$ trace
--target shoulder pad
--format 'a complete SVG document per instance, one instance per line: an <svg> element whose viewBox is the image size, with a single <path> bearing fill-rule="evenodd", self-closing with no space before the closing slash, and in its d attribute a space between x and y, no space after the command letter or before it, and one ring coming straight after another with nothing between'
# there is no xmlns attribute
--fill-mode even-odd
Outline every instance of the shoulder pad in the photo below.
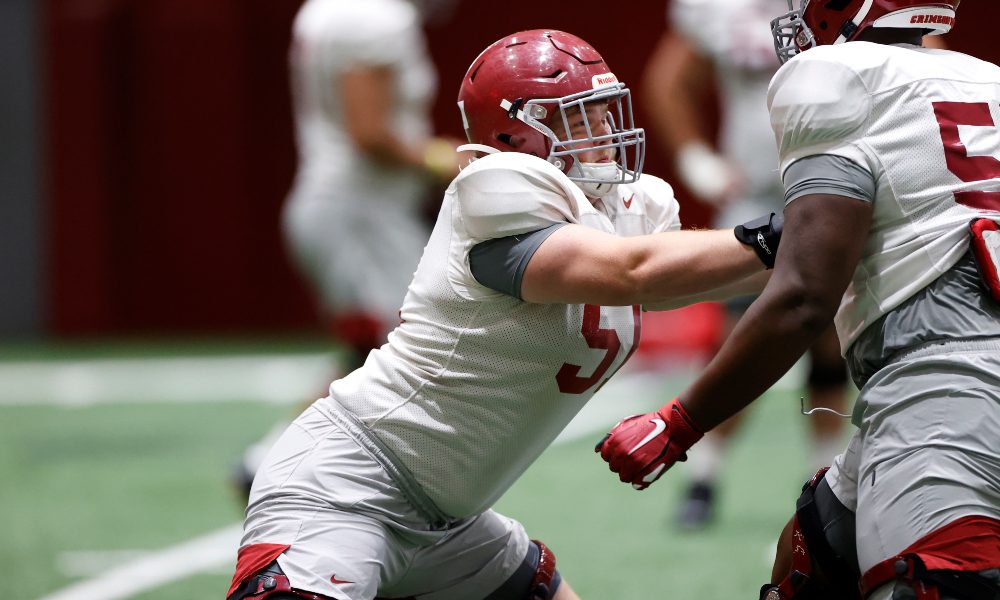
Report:
<svg viewBox="0 0 1000 600"><path fill-rule="evenodd" d="M857 138L872 109L872 100L867 86L853 63L854 53L833 53L828 50L851 46L846 44L840 46L827 46L814 48L799 55L781 67L772 80L768 92L768 107L782 165L788 159L802 156Z"/></svg>
<svg viewBox="0 0 1000 600"><path fill-rule="evenodd" d="M474 239L483 240L533 231L561 222L577 222L579 201L587 202L582 193L561 171L543 159L520 153L506 152L491 155L478 159L462 171L453 183L456 209L466 231Z"/></svg>

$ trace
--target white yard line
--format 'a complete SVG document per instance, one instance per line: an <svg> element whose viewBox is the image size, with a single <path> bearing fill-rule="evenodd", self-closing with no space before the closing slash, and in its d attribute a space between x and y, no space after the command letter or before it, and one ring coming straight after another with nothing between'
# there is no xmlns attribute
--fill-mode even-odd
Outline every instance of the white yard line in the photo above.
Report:
<svg viewBox="0 0 1000 600"><path fill-rule="evenodd" d="M70 361L0 361L0 406L32 405L85 406L101 404L161 402L247 401L251 402L296 403L317 396L332 375L334 361L332 353L301 354L80 360Z"/></svg>
<svg viewBox="0 0 1000 600"><path fill-rule="evenodd" d="M217 569L235 564L235 553L241 534L241 524L234 524L224 528L107 570L97 576L45 596L40 600L116 600L125 599L198 572Z"/></svg>
<svg viewBox="0 0 1000 600"><path fill-rule="evenodd" d="M243 402L297 403L316 397L333 376L333 353L298 354L156 358L26 361L0 361L0 406L28 406L32 405L79 406L157 402L187 403L228 401ZM617 396L623 404L609 403L609 410L642 404L634 402L638 385L669 395L682 391L680 382L687 383L697 374L697 365L665 359L663 370L655 370L647 361L646 369L623 372L598 393L597 398ZM800 386L802 367L798 366L775 385L779 388L789 389Z"/></svg>

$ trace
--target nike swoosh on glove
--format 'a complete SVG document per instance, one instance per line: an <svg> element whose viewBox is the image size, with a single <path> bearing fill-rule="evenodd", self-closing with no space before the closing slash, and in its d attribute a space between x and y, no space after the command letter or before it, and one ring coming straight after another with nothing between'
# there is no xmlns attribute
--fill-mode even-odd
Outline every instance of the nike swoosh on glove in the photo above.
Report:
<svg viewBox="0 0 1000 600"><path fill-rule="evenodd" d="M691 421L677 398L655 412L629 417L618 423L594 448L608 464L611 471L618 473L621 481L629 483L636 489L645 489L677 462L687 460L686 451L703 436L703 432Z"/></svg>

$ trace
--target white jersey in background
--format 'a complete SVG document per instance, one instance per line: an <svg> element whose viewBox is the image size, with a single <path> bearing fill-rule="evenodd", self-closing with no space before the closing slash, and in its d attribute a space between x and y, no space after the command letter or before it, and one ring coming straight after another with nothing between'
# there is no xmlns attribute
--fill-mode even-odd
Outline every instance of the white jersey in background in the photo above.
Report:
<svg viewBox="0 0 1000 600"><path fill-rule="evenodd" d="M722 210L716 221L719 226L732 226L773 210L780 211L783 193L777 169L777 159L765 100L770 79L779 67L770 30L770 19L788 9L785 0L675 0L670 4L669 17L672 27L687 38L701 54L711 59L715 68L720 104L720 152L739 169L744 180L743 197Z"/></svg>
<svg viewBox="0 0 1000 600"><path fill-rule="evenodd" d="M350 429L395 469L403 487L414 482L432 505L423 508L444 521L464 518L485 511L543 451L607 379L621 367L638 344L641 308L528 303L481 285L470 272L469 252L477 243L534 231L562 223L574 223L626 237L679 229L678 207L669 184L646 174L633 184L623 184L593 205L563 173L542 159L519 153L499 153L474 161L449 187L438 219L401 309L402 324L389 335L389 343L370 354L364 367L331 385L329 397L316 403L318 408L351 423Z"/></svg>
<svg viewBox="0 0 1000 600"><path fill-rule="evenodd" d="M1000 68L961 53L908 46L890 46L858 42L810 49L791 60L775 75L768 97L772 123L778 143L782 173L798 159L817 154L842 155L871 172L876 183L873 220L863 255L836 318L842 349L846 350L868 326L928 285L958 262L969 249L968 221L982 213L997 215L1000 203Z"/></svg>
<svg viewBox="0 0 1000 600"><path fill-rule="evenodd" d="M336 84L339 73L358 68L384 68L391 71L396 97L392 104L392 130L405 140L416 142L428 138L431 132L430 109L436 89L436 75L429 58L417 10L406 0L308 0L297 15L293 27L293 42L290 59L293 82L293 96L300 164L296 193L306 194L313 190L341 204L364 203L374 200L396 203L413 204L418 200L422 189L421 175L418 171L383 167L367 159L356 150L346 130Z"/></svg>
<svg viewBox="0 0 1000 600"><path fill-rule="evenodd" d="M418 12L407 0L307 0L295 18L290 63L299 163L294 185L284 209L283 227L295 260L322 295L324 308L333 314L339 311L366 311L382 319L389 328L396 323L396 313L428 233L420 214L426 186L426 176L417 169L376 163L355 146L349 135L337 86L340 74L357 69L386 69L391 87L391 129L401 140L416 143L429 137L432 127L429 110L436 90L436 74L428 54Z"/></svg>

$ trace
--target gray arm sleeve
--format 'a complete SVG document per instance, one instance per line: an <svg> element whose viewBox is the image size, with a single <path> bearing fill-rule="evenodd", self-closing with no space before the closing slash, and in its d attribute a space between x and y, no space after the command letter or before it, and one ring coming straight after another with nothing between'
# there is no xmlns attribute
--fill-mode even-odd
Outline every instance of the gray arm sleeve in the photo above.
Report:
<svg viewBox="0 0 1000 600"><path fill-rule="evenodd" d="M783 178L785 189L785 205L803 196L814 194L828 194L849 197L868 202L873 202L876 194L876 184L873 174L851 160L837 155L822 154L805 157L791 164L785 172Z"/></svg>
<svg viewBox="0 0 1000 600"><path fill-rule="evenodd" d="M558 223L542 229L518 235L494 239L479 243L471 249L469 258L471 273L479 283L493 290L521 299L521 287L524 271L530 259L541 244L555 231L568 223Z"/></svg>

